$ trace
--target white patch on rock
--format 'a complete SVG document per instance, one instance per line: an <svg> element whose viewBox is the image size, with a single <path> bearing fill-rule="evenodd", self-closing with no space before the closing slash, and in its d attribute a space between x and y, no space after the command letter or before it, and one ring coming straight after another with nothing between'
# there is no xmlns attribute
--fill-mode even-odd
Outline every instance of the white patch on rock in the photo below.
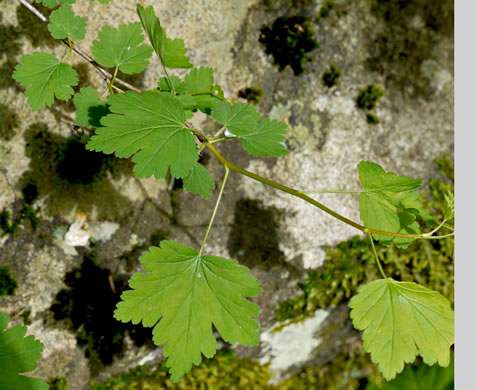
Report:
<svg viewBox="0 0 477 390"><path fill-rule="evenodd" d="M324 310L318 310L313 317L305 320L301 323L297 323L289 325L277 332L272 333L272 329L267 330L261 334L261 342L263 345L264 356L259 359L261 364L265 364L269 362L271 369L279 372L284 371L290 367L304 362L311 358L314 351L321 343L321 339L313 337L320 328L323 322L328 317L328 312Z"/></svg>

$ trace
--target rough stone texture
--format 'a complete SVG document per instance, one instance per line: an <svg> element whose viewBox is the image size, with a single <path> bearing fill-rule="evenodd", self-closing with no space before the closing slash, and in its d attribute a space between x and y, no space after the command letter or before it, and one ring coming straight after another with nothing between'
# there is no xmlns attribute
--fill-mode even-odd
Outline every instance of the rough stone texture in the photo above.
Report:
<svg viewBox="0 0 477 390"><path fill-rule="evenodd" d="M233 162L249 170L297 189L358 189L357 166L362 159L380 163L386 170L426 180L434 174L433 158L453 153L453 2L445 1L434 11L432 1L420 0L399 14L392 2L366 1L336 0L339 16L334 10L326 20L317 18L322 1L194 0L181 1L161 0L143 4L152 4L169 36L184 38L193 64L212 66L227 96L236 99L239 90L250 85L264 89L263 102L258 108L262 114L285 121L289 125L287 143L290 154L278 160L249 158L236 144L218 145L221 152ZM15 296L0 298L0 309L12 315L12 324L21 322L20 313L29 309L32 322L28 330L45 344L44 354L36 373L41 376L68 375L73 389L87 388L89 369L83 350L77 347L74 334L55 323L48 309L64 285L64 275L81 264L85 249L67 251L61 242L61 235L74 219L76 208L86 211L89 222L99 223L107 221L120 225L111 238L94 246L100 266L128 275L118 258L145 241L158 229L169 233L167 237L198 248L206 228L218 191L207 201L187 192L175 191L179 206L174 210L166 180L134 179L127 164L122 164L86 190L65 186L50 187L47 179L34 205L40 214L40 226L35 233L24 223L17 234L0 238L0 265L10 267L19 285ZM257 202L251 210L259 215L275 215L273 226L256 222L261 234L275 237L262 252L271 256L262 263L244 259L264 288L256 301L261 307L260 321L263 330L275 327L274 313L279 301L293 296L297 291L296 286L308 269L319 267L324 257L324 247L331 246L356 234L356 230L337 221L302 201L232 173L206 247L208 253L239 259L241 252L232 253L231 234L239 222L234 215L241 201ZM73 135L74 106L70 103L60 103L51 108L32 113L21 88L9 77L22 55L40 50L63 57L67 48L50 38L45 26L16 1L3 1L1 11L0 46L0 210L18 211L25 174L48 177L49 168L30 152L31 134L42 128L58 140ZM304 74L296 78L289 67L280 74L257 40L263 24L271 25L278 16L301 14L309 15L320 47L311 53L315 62L306 65ZM86 52L105 22L114 26L137 21L134 2L115 0L107 5L81 0L72 6L77 14L88 17L88 34L80 45ZM356 107L355 100L359 90L373 83L379 85L386 91L374 113L382 119L380 124L371 126L366 123L365 114ZM336 211L359 222L358 198L354 195L320 195L317 199ZM239 353L282 362L274 367L283 374L289 372L279 351L288 351L278 345L268 348L265 335L262 348L239 348ZM130 348L122 359L107 367L102 377L135 364L151 351L146 348ZM124 79L141 88L152 88L162 71L155 56L151 66L142 74ZM106 88L98 74L74 56L73 63L80 75L80 87L88 85L88 80L102 92ZM343 73L338 85L329 89L321 85L321 74L334 63ZM223 176L221 165L205 152L206 164L218 186ZM326 361L326 349L321 347L319 360L313 360L306 349L295 361L300 363ZM217 125L201 116L194 122L213 132ZM302 338L303 345L318 343ZM290 342L274 337L272 343ZM141 270L135 259L132 268ZM46 15L49 10L36 5ZM182 76L186 71L172 71Z"/></svg>

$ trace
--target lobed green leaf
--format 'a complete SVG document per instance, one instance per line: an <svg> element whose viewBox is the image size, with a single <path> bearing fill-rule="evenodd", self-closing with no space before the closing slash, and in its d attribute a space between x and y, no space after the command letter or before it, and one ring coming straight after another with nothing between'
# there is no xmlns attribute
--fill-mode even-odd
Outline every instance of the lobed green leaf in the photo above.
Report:
<svg viewBox="0 0 477 390"><path fill-rule="evenodd" d="M373 281L359 288L358 293L351 300L348 306L352 309L350 314L354 327L363 331L363 346L366 351L371 353L372 362L377 363L385 379L390 380L403 370L405 363L413 362L418 354L422 356L424 362L429 365L437 363L442 366L448 366L450 359L450 348L454 341L454 314L447 299L437 292L428 289L414 283L399 282L389 278Z"/></svg>
<svg viewBox="0 0 477 390"><path fill-rule="evenodd" d="M258 315L258 306L243 297L255 297L260 291L260 286L246 267L239 265L235 261L213 256L199 256L197 251L173 241L161 241L160 248L152 247L140 257L140 261L148 273L135 273L129 283L132 289L123 293L114 315L118 320L125 322L131 321L136 324L142 321L143 325L149 327L153 326L154 342L158 345L165 344L163 352L168 359L166 365L170 368L171 378L175 383L191 370L192 366L200 364L203 355L209 358L216 353L217 343L212 330L213 324L225 342L232 343L238 342L243 345L257 345L259 341L259 324L252 318Z"/></svg>
<svg viewBox="0 0 477 390"><path fill-rule="evenodd" d="M64 4L69 5L73 4L77 1L75 0L35 0L37 4L38 3L42 3L45 7L52 9L50 8L54 8L60 4Z"/></svg>
<svg viewBox="0 0 477 390"><path fill-rule="evenodd" d="M430 218L419 200L419 194L414 190L422 185L421 180L397 175L390 172L385 172L381 166L371 162L363 161L358 165L359 177L363 190L360 195L360 217L366 227L388 232L408 234L420 234L420 225L416 220L416 216L420 216L426 220ZM382 243L388 246L393 240L398 247L407 247L415 239L405 238L397 238L376 234L373 236Z"/></svg>
<svg viewBox="0 0 477 390"><path fill-rule="evenodd" d="M264 119L259 124L260 115L254 107L244 103L237 103L233 105L225 101L220 101L215 107L212 112L213 117L233 134L242 140L242 145L247 152L255 156L270 157L278 157L288 153L287 149L280 143L284 141L284 135L286 132L286 124L275 120Z"/></svg>
<svg viewBox="0 0 477 390"><path fill-rule="evenodd" d="M86 149L100 151L107 153L114 153L118 157L126 158L135 154L133 160L136 164L134 170L137 177L149 177L153 175L157 178L164 178L169 167L172 175L177 178L183 178L192 170L198 158L198 153L195 138L185 126L186 115L178 100L171 96L167 96L155 91L145 91L140 94L129 91L118 95L112 95L107 99L112 113L101 119L102 127L98 128L88 144Z"/></svg>
<svg viewBox="0 0 477 390"><path fill-rule="evenodd" d="M156 16L152 6L145 8L138 4L137 8L137 12L141 20L142 25L147 34L152 45L155 51L159 57L163 66L169 68L189 68L193 67L189 59L186 55L186 52L183 39L176 39L172 40L167 37L165 32L160 24L159 20Z"/></svg>
<svg viewBox="0 0 477 390"><path fill-rule="evenodd" d="M203 165L196 163L191 171L184 179L184 190L192 192L199 194L206 199L210 197L215 187L215 183L207 169Z"/></svg>
<svg viewBox="0 0 477 390"><path fill-rule="evenodd" d="M6 328L9 322L9 316L5 313L0 312L0 389L30 390L48 390L48 385L43 379L24 376L19 374L30 372L34 370L36 366L36 361L40 359L43 348L43 344L32 336L25 337L27 329L25 326L17 325L7 330Z"/></svg>
<svg viewBox="0 0 477 390"><path fill-rule="evenodd" d="M76 108L76 124L79 126L101 127L100 119L110 113L109 108L109 104L101 99L97 90L92 87L88 87L86 88L81 88L80 92L76 94L73 100Z"/></svg>
<svg viewBox="0 0 477 390"><path fill-rule="evenodd" d="M57 10L53 11L50 17L50 22L48 25L48 29L53 37L56 39L63 39L67 38L75 40L80 40L84 39L86 32L86 19L75 15L70 5L64 5Z"/></svg>
<svg viewBox="0 0 477 390"><path fill-rule="evenodd" d="M110 26L105 26L99 31L98 36L99 40L94 41L92 47L92 51L96 61L100 64L106 67L117 67L126 74L130 74L142 72L149 64L148 60L152 54L152 48L145 44L142 44L144 37L142 33L140 22L123 25L116 29Z"/></svg>
<svg viewBox="0 0 477 390"><path fill-rule="evenodd" d="M38 52L35 53L23 56L21 60L23 64L17 65L14 73L12 77L24 87L28 87L25 93L33 111L39 110L52 105L55 97L61 100L67 100L75 93L71 87L77 85L78 81L78 77L76 72L70 65L60 62L53 54Z"/></svg>

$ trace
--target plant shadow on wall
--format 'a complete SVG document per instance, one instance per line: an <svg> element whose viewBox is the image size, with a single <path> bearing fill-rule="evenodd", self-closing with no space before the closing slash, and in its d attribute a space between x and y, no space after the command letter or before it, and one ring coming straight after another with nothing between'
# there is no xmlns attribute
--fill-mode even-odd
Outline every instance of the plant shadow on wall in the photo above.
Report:
<svg viewBox="0 0 477 390"><path fill-rule="evenodd" d="M114 357L122 357L125 351L125 336L129 335L136 346L147 345L154 348L151 329L119 322L113 316L113 312L122 292L127 289L127 281L130 275L116 275L98 265L93 248L91 253L85 254L81 266L67 273L65 277L65 283L68 288L62 290L57 294L55 302L50 309L54 314L55 320L62 322L75 333L78 344L84 346L89 363L90 371L93 377L97 375L103 370L104 366L112 363Z"/></svg>
<svg viewBox="0 0 477 390"><path fill-rule="evenodd" d="M387 85L408 92L412 95L429 95L429 78L423 77L422 68L424 60L434 59L441 54L435 52L436 43L441 41L443 36L453 37L454 28L454 2L450 0L445 0L437 2L432 0L371 0L371 12L377 17L379 26L374 39L369 41L369 58L367 63L372 71L376 71L385 76ZM374 30L377 26L369 26Z"/></svg>
<svg viewBox="0 0 477 390"><path fill-rule="evenodd" d="M109 219L117 217L129 209L129 200L111 185L110 177L117 178L124 174L128 175L132 173L131 164L128 160L120 159L102 154L87 151L84 145L79 137L64 137L51 133L47 126L40 122L29 127L24 134L25 142L25 153L30 159L30 168L24 175L22 179L22 188L32 184L38 189L39 196L46 199L46 206L49 214L58 215L67 215L76 207L88 214L95 210L99 219Z"/></svg>

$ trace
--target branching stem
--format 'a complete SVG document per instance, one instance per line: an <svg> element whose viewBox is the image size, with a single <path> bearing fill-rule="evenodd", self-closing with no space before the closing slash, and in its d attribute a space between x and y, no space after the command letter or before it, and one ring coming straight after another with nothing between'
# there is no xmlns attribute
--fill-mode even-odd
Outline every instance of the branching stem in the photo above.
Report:
<svg viewBox="0 0 477 390"><path fill-rule="evenodd" d="M219 161L225 166L241 174L272 187L302 199L341 221L357 229L366 234L369 233L395 237L410 238L419 239L425 237L431 239L425 235L428 233L418 234L405 234L382 231L366 227L349 219L327 207L321 203L311 198L301 191L296 190L271 180L248 171L228 161L210 142L205 145ZM437 237L432 237L433 238L439 238Z"/></svg>
<svg viewBox="0 0 477 390"><path fill-rule="evenodd" d="M206 232L199 252L199 256L201 256L209 233L215 217L225 186L229 173L229 169L228 167L224 165L225 171L225 173L221 188L214 208L213 213L211 218Z"/></svg>

